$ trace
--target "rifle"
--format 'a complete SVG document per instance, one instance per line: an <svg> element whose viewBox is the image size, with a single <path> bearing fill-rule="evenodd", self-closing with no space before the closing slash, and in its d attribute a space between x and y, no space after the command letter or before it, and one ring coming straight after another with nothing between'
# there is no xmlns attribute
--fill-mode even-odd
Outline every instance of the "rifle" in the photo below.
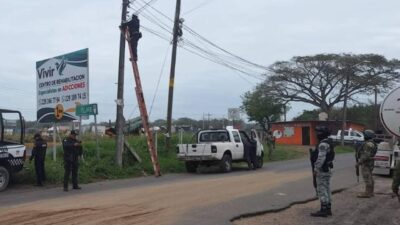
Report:
<svg viewBox="0 0 400 225"><path fill-rule="evenodd" d="M355 166L357 179L357 183L359 183L359 178L360 174L358 162L359 162L358 156L360 148L360 145L356 143L354 144L356 144L355 149L355 156L356 164Z"/></svg>
<svg viewBox="0 0 400 225"><path fill-rule="evenodd" d="M357 164L355 166L357 179L357 183L359 183L359 172L360 174L359 170L358 159L356 156L356 162Z"/></svg>
<svg viewBox="0 0 400 225"><path fill-rule="evenodd" d="M312 171L313 181L313 185L315 189L317 188L316 177L314 171L314 162L313 155L313 151L311 148L309 149L310 159Z"/></svg>

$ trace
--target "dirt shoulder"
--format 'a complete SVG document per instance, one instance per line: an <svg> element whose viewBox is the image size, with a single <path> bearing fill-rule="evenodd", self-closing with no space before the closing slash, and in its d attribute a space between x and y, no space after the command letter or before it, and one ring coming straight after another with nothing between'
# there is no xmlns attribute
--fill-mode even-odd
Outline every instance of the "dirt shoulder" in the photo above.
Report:
<svg viewBox="0 0 400 225"><path fill-rule="evenodd" d="M368 225L400 225L400 204L396 199L391 199L391 179L383 177L375 177L375 197L368 199L362 199L356 198L357 193L363 191L363 182L352 188L333 195L333 216L326 218L314 218L309 216L310 213L316 211L319 207L319 203L317 200L303 204L294 205L287 209L276 213L267 213L262 215L241 219L233 222L237 225L266 225L270 224L279 225L297 225L310 224L308 225L325 224Z"/></svg>

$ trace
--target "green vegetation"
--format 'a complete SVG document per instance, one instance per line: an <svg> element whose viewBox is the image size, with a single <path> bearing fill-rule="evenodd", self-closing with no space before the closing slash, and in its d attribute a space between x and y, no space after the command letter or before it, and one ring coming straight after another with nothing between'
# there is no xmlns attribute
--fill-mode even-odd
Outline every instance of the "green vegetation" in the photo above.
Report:
<svg viewBox="0 0 400 225"><path fill-rule="evenodd" d="M273 152L272 156L272 160L268 160L268 150L269 152L267 145L264 145L264 154L265 154L264 158L264 162L275 161L280 161L294 159L302 158L308 156L309 152L307 146L303 146L285 145L276 145L276 149Z"/></svg>
<svg viewBox="0 0 400 225"><path fill-rule="evenodd" d="M354 147L350 146L341 146L339 145L335 147L335 152L336 154L347 153L354 153L355 151Z"/></svg>
<svg viewBox="0 0 400 225"><path fill-rule="evenodd" d="M98 161L96 157L96 145L94 139L83 141L84 155L84 161L80 161L79 176L79 182L84 183L94 182L99 180L128 178L148 175L153 173L153 169L149 153L147 147L146 138L142 136L140 137L127 137L127 139L130 145L144 161L141 163L136 162L129 151L124 151L124 159L122 169L114 164L115 146L115 140L112 138L104 138L99 141L100 157ZM185 168L183 163L177 160L175 148L167 153L164 148L164 141L160 137L158 144L158 155L162 173L175 173L184 172ZM45 165L46 169L47 183L62 183L63 175L64 171L63 167L62 152L62 146L57 146L57 161L52 161L52 148L49 146ZM14 180L17 183L35 183L34 163L26 160L24 170L14 175ZM171 142L176 145L179 139L175 136ZM185 140L190 137L184 137Z"/></svg>
<svg viewBox="0 0 400 225"><path fill-rule="evenodd" d="M127 138L130 145L136 151L143 161L142 163L136 162L129 151L124 151L124 159L122 169L114 164L115 142L114 138L102 138L99 143L100 155L100 160L96 159L96 147L94 139L86 136L87 140L83 141L84 147L84 161L80 162L79 177L80 183L87 183L109 179L119 179L128 178L151 175L153 174L153 169L145 137L132 136ZM160 166L163 174L170 173L179 173L186 172L185 167L183 162L177 160L175 148L169 152L165 152L165 139L162 137L158 139L158 153ZM52 156L51 147L48 148L48 153L46 161L46 166L47 184L58 184L62 183L64 168L63 170L62 149L60 145L57 149L57 161L52 161ZM302 158L308 156L308 148L304 146L277 145L272 157L272 161L278 161ZM25 169L14 176L14 182L20 184L34 184L35 180L34 163L25 162ZM354 150L350 147L344 147L338 146L335 152L340 153L353 152ZM191 135L183 135L183 143L187 143L191 142ZM264 145L265 154L264 161L269 163L268 154L268 148ZM178 137L174 135L172 142L175 146L179 141Z"/></svg>

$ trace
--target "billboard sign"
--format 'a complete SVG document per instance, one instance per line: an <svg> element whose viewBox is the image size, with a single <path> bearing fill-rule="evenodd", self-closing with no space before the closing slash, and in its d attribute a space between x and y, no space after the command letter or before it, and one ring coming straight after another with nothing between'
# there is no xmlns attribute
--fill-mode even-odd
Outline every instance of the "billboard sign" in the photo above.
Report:
<svg viewBox="0 0 400 225"><path fill-rule="evenodd" d="M84 105L89 103L89 80L88 57L88 49L83 49L77 51L36 62L37 99L37 121L41 123L58 122L63 122L72 121L78 119L76 112L76 106L81 104Z"/></svg>

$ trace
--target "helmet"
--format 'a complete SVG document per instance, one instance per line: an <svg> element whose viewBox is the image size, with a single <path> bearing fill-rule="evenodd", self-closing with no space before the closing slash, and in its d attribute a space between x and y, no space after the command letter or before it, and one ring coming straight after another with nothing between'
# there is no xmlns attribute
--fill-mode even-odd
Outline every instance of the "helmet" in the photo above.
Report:
<svg viewBox="0 0 400 225"><path fill-rule="evenodd" d="M70 134L73 135L78 135L78 131L74 130L71 130Z"/></svg>
<svg viewBox="0 0 400 225"><path fill-rule="evenodd" d="M328 138L331 133L328 127L324 126L316 126L315 129L317 136L318 140L322 140Z"/></svg>
<svg viewBox="0 0 400 225"><path fill-rule="evenodd" d="M40 138L41 136L41 134L39 133L37 133L34 135L34 139Z"/></svg>
<svg viewBox="0 0 400 225"><path fill-rule="evenodd" d="M371 130L365 130L363 131L364 137L364 139L367 140L374 139L376 135L375 136L375 132Z"/></svg>

